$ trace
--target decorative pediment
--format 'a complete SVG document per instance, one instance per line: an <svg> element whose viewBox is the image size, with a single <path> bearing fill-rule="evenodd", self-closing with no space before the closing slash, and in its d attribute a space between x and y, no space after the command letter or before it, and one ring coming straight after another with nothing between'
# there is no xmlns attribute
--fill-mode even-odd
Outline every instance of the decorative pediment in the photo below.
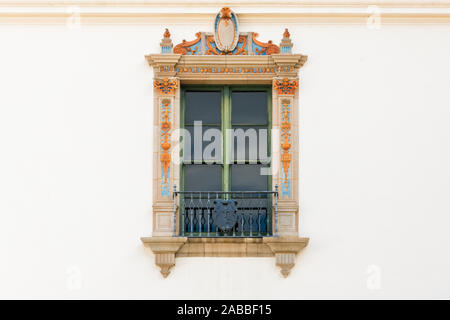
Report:
<svg viewBox="0 0 450 320"><path fill-rule="evenodd" d="M214 32L199 32L195 34L196 39L189 41L184 40L173 48L173 53L184 55L269 55L282 53L285 54L291 53L292 44L289 32L285 30L280 46L274 44L270 39L267 43L257 40L258 33L252 32L239 32L238 16L227 7L225 7L215 16L214 27ZM162 46L162 53L170 53L171 46Z"/></svg>
<svg viewBox="0 0 450 320"><path fill-rule="evenodd" d="M240 32L238 17L230 8L224 7L215 16L212 24L214 30L207 32L200 31L195 34L195 39L189 41L185 40L173 46L169 30L165 29L161 43L161 53L146 56L147 61L154 71L155 78L162 83L164 79L177 77L182 82L196 83L205 81L221 83L226 82L242 83L248 81L255 83L272 83L274 78L286 78L295 79L299 70L307 60L307 56L292 53L293 46L288 29L281 29L282 36L279 47L271 41L265 42L258 40L258 32ZM283 95L296 89L283 89ZM163 86L159 86L160 90L165 90Z"/></svg>

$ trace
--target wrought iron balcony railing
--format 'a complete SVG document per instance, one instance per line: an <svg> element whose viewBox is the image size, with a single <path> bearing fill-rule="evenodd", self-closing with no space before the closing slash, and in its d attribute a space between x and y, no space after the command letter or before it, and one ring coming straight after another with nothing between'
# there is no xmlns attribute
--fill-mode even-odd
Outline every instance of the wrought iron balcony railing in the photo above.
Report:
<svg viewBox="0 0 450 320"><path fill-rule="evenodd" d="M268 237L277 235L277 203L278 195L277 186L274 191L174 191L174 235L189 237ZM177 219L177 210L179 207L179 219ZM179 229L179 233L176 232L178 223Z"/></svg>

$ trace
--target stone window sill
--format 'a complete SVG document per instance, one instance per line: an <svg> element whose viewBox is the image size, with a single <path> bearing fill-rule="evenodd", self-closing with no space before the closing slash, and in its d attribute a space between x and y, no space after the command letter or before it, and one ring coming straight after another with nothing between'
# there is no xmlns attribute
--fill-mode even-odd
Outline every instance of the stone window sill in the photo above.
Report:
<svg viewBox="0 0 450 320"><path fill-rule="evenodd" d="M297 253L307 246L310 238L288 237L239 238L197 238L175 237L142 237L141 240L146 247L150 248L155 255L155 262L161 269L161 273L165 278L169 275L172 267L175 266L175 258L180 257L275 257L277 266L281 268L281 273L284 277L288 276L295 263Z"/></svg>

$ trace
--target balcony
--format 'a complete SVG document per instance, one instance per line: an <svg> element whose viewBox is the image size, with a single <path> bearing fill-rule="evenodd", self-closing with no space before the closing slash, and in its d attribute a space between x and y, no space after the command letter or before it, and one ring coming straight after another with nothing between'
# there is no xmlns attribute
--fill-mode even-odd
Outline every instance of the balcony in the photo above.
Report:
<svg viewBox="0 0 450 320"><path fill-rule="evenodd" d="M277 236L277 203L278 195L277 186L274 191L174 191L174 236L194 238L256 238ZM179 216L177 220L177 210L179 207ZM178 235L176 229L177 224L179 227Z"/></svg>

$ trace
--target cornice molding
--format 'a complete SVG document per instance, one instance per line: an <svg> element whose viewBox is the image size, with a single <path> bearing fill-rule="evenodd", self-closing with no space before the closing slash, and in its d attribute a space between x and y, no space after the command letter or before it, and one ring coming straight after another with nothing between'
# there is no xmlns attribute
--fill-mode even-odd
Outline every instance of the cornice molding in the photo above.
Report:
<svg viewBox="0 0 450 320"><path fill-rule="evenodd" d="M307 56L299 54L275 54L263 56L261 55L223 55L219 56L205 55L156 54L150 54L145 57L150 67L153 67L155 79L165 79L171 77L178 77L183 83L203 83L207 81L210 83L264 83L269 84L277 77L282 77L297 78L299 70L307 60Z"/></svg>
<svg viewBox="0 0 450 320"><path fill-rule="evenodd" d="M158 0L50 0L46 1L40 0L0 0L0 6L52 6L61 6L76 5L88 7L103 6L112 6L116 7L127 6L143 6L150 7L158 6L162 7L171 6L179 6L218 7L226 4L230 6L248 6L259 7L264 6L287 7L316 7L323 6L350 7L375 5L389 7L450 7L450 0L444 0L431 1L427 0L379 0L370 1L354 0L298 0L238 0L194 0L190 1L182 0L168 0L164 1Z"/></svg>
<svg viewBox="0 0 450 320"><path fill-rule="evenodd" d="M35 24L61 24L66 23L67 19L76 15L80 17L81 23L88 24L158 24L209 23L211 18L224 3L232 7L234 11L238 13L240 24L259 23L320 24L365 24L368 18L378 13L382 24L431 24L450 23L450 0L432 2L426 1L338 1L334 0L320 1L275 1L271 0L245 1L238 0L218 1L205 0L184 2L179 0L155 1L112 0L82 1L27 1L0 1L0 23Z"/></svg>

